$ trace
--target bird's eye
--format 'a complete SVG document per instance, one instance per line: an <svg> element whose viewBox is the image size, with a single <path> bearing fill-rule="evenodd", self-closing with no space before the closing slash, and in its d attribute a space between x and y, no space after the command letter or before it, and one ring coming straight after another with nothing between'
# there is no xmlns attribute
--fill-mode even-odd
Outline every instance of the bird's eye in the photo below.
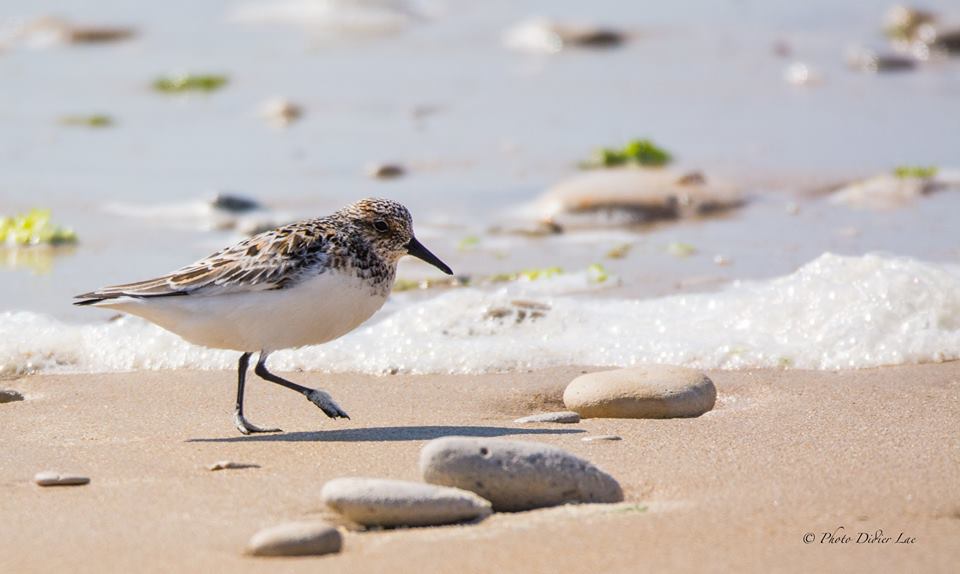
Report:
<svg viewBox="0 0 960 574"><path fill-rule="evenodd" d="M385 232L389 230L389 227L385 221L381 220L378 220L373 223L375 229L380 232Z"/></svg>

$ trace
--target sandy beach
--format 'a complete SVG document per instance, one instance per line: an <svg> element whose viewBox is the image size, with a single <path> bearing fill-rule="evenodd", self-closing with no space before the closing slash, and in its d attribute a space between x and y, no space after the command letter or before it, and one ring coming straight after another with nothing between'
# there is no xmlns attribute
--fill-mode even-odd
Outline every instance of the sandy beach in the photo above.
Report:
<svg viewBox="0 0 960 574"><path fill-rule="evenodd" d="M718 390L717 408L699 418L660 420L589 419L573 425L512 423L515 417L559 408L563 385L586 369L571 368L485 376L387 376L291 374L292 379L329 390L351 413L352 421L331 421L296 394L256 380L248 389L248 415L253 422L281 425L283 434L243 437L231 426L233 375L228 372L181 371L39 376L4 381L2 387L22 391L25 401L0 405L0 438L4 447L0 509L5 525L0 541L0 572L336 571L351 572L624 572L669 570L734 571L951 571L960 558L960 437L960 362L836 372L789 371L710 371ZM450 435L496 437L552 443L594 462L620 480L627 501L619 505L572 505L523 513L497 514L479 524L366 532L347 529L341 554L316 558L255 559L241 553L249 537L260 528L285 521L333 517L318 498L324 481L346 475L419 480L417 453L429 439ZM89 475L91 483L82 487L40 488L31 479L41 469ZM210 472L204 466L225 459L260 467ZM621 442L583 442L583 436L617 434ZM882 530L881 541L856 543L862 532L874 538ZM837 533L837 543L824 542L826 532Z"/></svg>

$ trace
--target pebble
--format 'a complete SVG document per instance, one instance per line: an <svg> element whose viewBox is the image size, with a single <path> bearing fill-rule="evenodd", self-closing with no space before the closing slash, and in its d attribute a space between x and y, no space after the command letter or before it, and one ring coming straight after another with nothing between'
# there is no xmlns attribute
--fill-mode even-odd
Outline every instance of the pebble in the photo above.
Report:
<svg viewBox="0 0 960 574"><path fill-rule="evenodd" d="M455 488L399 480L366 478L341 478L328 481L321 490L321 499L332 509L354 522L366 526L394 527L403 526L428 526L454 523L485 518L492 513L490 502L471 492Z"/></svg>
<svg viewBox="0 0 960 574"><path fill-rule="evenodd" d="M847 64L852 69L865 72L885 72L910 70L916 67L917 63L913 58L897 54L879 53L869 49L863 48L858 48L850 51L847 55Z"/></svg>
<svg viewBox="0 0 960 574"><path fill-rule="evenodd" d="M14 390L0 389L0 404L12 402L23 401L25 397L19 392Z"/></svg>
<svg viewBox="0 0 960 574"><path fill-rule="evenodd" d="M255 199L231 192L227 191L219 191L210 202L210 206L214 209L229 213L236 214L245 213L261 209L263 206Z"/></svg>
<svg viewBox="0 0 960 574"><path fill-rule="evenodd" d="M716 389L712 381L705 375L697 370L665 365L650 365L639 367L591 373L579 376L568 385L563 394L564 405L586 418L659 418L696 417L712 409L716 400Z"/></svg>
<svg viewBox="0 0 960 574"><path fill-rule="evenodd" d="M563 23L542 19L532 19L515 25L504 33L503 43L510 49L531 53L556 53L571 47L598 48L609 48L619 46L627 40L627 35L619 30L582 23Z"/></svg>
<svg viewBox="0 0 960 574"><path fill-rule="evenodd" d="M275 526L258 531L250 540L247 547L247 553L256 556L297 556L320 555L340 552L342 545L342 536L337 529L323 522L293 522Z"/></svg>
<svg viewBox="0 0 960 574"><path fill-rule="evenodd" d="M784 80L788 83L799 86L808 86L818 84L822 82L822 76L818 71L806 63L800 62L796 62L787 67L784 73Z"/></svg>
<svg viewBox="0 0 960 574"><path fill-rule="evenodd" d="M618 435L596 435L594 436L588 436L581 439L584 442L611 441L619 441L623 439Z"/></svg>
<svg viewBox="0 0 960 574"><path fill-rule="evenodd" d="M532 415L519 418L514 420L515 423L552 423L571 424L580 422L580 417L578 413L570 411L559 411Z"/></svg>
<svg viewBox="0 0 960 574"><path fill-rule="evenodd" d="M225 460L223 461L219 461L209 465L206 468L211 471L230 469L260 468L261 465L249 463L239 463Z"/></svg>
<svg viewBox="0 0 960 574"><path fill-rule="evenodd" d="M19 31L34 45L45 45L53 42L67 44L93 44L114 42L130 39L136 35L136 30L131 27L99 25L79 25L64 19L50 16L44 16L32 21L25 23Z"/></svg>
<svg viewBox="0 0 960 574"><path fill-rule="evenodd" d="M844 185L833 191L829 198L830 203L845 205L849 207L880 210L900 207L932 193L945 189L948 185L937 177L922 178L912 177L899 177L889 173L883 173L873 177Z"/></svg>
<svg viewBox="0 0 960 574"><path fill-rule="evenodd" d="M41 486L69 486L84 485L90 483L90 478L72 474L63 474L51 471L43 471L38 473L34 477L35 483Z"/></svg>
<svg viewBox="0 0 960 574"><path fill-rule="evenodd" d="M652 169L625 169L592 170L560 182L546 191L537 202L540 218L565 228L629 225L646 222L697 217L722 213L743 206L746 200L740 190L726 183L712 181L699 172L683 172L666 168Z"/></svg>
<svg viewBox="0 0 960 574"><path fill-rule="evenodd" d="M136 33L133 28L123 27L99 26L80 26L66 25L61 32L64 41L70 43L76 44L103 43L125 40L133 37Z"/></svg>
<svg viewBox="0 0 960 574"><path fill-rule="evenodd" d="M261 107L261 114L270 121L280 126L285 126L301 118L304 112L303 108L298 104L282 98L277 98L265 102Z"/></svg>
<svg viewBox="0 0 960 574"><path fill-rule="evenodd" d="M378 179L391 179L403 176L406 172L402 166L394 164L375 164L367 167L367 173L370 177Z"/></svg>
<svg viewBox="0 0 960 574"><path fill-rule="evenodd" d="M489 500L496 511L518 511L569 503L610 503L623 501L622 489L615 479L589 462L559 448L542 443L486 438L460 437L446 437L432 440L421 451L420 468L423 479L429 483L456 487L472 491Z"/></svg>

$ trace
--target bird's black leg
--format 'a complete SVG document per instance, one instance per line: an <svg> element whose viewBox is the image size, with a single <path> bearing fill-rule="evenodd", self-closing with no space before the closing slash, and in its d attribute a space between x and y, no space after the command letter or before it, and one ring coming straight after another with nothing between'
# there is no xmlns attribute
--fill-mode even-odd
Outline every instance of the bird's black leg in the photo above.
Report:
<svg viewBox="0 0 960 574"><path fill-rule="evenodd" d="M249 361L252 353L246 352L241 355L238 367L238 377L237 398L234 416L235 425L242 434L260 433L267 432L281 432L281 429L275 428L269 429L261 428L248 422L243 415L243 405L246 373L248 369Z"/></svg>
<svg viewBox="0 0 960 574"><path fill-rule="evenodd" d="M256 374L266 380L283 386L298 392L302 394L331 418L349 418L348 414L337 404L327 392L319 389L313 389L299 385L276 375L268 371L266 366L266 362L269 352L261 351L255 370Z"/></svg>

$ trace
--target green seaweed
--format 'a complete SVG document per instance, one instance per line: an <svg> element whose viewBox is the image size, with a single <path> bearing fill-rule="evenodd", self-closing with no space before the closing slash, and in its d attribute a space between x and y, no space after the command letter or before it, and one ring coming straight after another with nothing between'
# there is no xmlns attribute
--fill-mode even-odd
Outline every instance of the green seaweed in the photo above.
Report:
<svg viewBox="0 0 960 574"><path fill-rule="evenodd" d="M602 148L596 151L592 158L581 164L581 168L615 167L627 165L634 165L648 167L661 167L673 161L671 154L648 139L635 139L627 143L622 149L608 148Z"/></svg>
<svg viewBox="0 0 960 574"><path fill-rule="evenodd" d="M627 256L632 248L632 244L628 243L624 243L616 246L608 251L605 256L610 259L621 259Z"/></svg>
<svg viewBox="0 0 960 574"><path fill-rule="evenodd" d="M935 177L938 172L938 168L935 166L917 166L903 165L895 168L893 174L894 172L895 177L902 179L915 178L921 178L923 179Z"/></svg>
<svg viewBox="0 0 960 574"><path fill-rule="evenodd" d="M44 209L34 209L26 213L13 216L0 216L0 243L17 246L36 245L55 245L75 243L77 239L76 233L70 229L53 224L51 220L51 211Z"/></svg>
<svg viewBox="0 0 960 574"><path fill-rule="evenodd" d="M493 275L487 278L487 282L496 283L516 281L522 279L533 281L540 279L551 278L565 273L562 268L554 266L545 268L533 268L511 273L501 273Z"/></svg>
<svg viewBox="0 0 960 574"><path fill-rule="evenodd" d="M94 114L92 115L70 115L60 118L60 123L64 125L73 126L80 126L96 128L111 127L114 123L113 117L102 114Z"/></svg>
<svg viewBox="0 0 960 574"><path fill-rule="evenodd" d="M169 93L178 93L192 91L210 92L215 91L225 86L229 80L226 75L206 74L195 75L191 74L184 74L182 75L167 77L160 77L153 82L153 89L160 92Z"/></svg>
<svg viewBox="0 0 960 574"><path fill-rule="evenodd" d="M395 280L392 290L394 292L401 292L415 290L420 289L420 281L407 279L399 278Z"/></svg>
<svg viewBox="0 0 960 574"><path fill-rule="evenodd" d="M402 292L416 290L424 290L441 287L455 287L466 286L470 284L470 278L466 276L455 276L453 277L445 277L434 279L413 280L400 278L396 279L392 291L395 292Z"/></svg>
<svg viewBox="0 0 960 574"><path fill-rule="evenodd" d="M588 266L587 271L590 282L597 283L605 283L609 278L609 274L601 263L594 263Z"/></svg>
<svg viewBox="0 0 960 574"><path fill-rule="evenodd" d="M481 241L479 237L474 235L463 237L459 242L457 248L461 251L466 251L474 249L479 246Z"/></svg>
<svg viewBox="0 0 960 574"><path fill-rule="evenodd" d="M696 247L691 244L682 242L672 242L667 246L667 250L670 255L681 258L687 257L697 253Z"/></svg>

